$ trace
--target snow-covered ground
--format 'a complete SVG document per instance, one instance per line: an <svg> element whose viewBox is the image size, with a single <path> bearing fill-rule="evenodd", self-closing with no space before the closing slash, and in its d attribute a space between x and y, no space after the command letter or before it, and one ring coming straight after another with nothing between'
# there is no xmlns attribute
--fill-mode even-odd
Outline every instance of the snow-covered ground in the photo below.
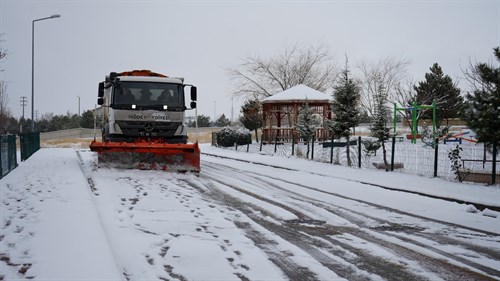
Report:
<svg viewBox="0 0 500 281"><path fill-rule="evenodd" d="M355 169L285 157L275 157L224 150L202 145L202 170L199 176L171 174L155 171L96 169L96 155L86 149L60 148L41 149L0 181L0 280L329 280L449 280L500 279L500 214L492 210L478 210L470 204L462 204L380 187L412 191L500 208L500 187L464 184L437 179L363 169ZM209 156L218 155L239 160Z"/></svg>

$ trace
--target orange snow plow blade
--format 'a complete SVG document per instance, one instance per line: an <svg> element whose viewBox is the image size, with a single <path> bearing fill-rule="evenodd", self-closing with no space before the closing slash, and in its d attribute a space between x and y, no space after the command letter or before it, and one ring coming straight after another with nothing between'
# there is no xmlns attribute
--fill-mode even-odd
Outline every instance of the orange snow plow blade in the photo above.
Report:
<svg viewBox="0 0 500 281"><path fill-rule="evenodd" d="M200 172L200 151L197 143L191 144L174 144L160 143L138 142L133 143L121 142L98 142L94 140L90 145L90 150L98 153L98 167L107 167L125 169L160 170L176 172Z"/></svg>

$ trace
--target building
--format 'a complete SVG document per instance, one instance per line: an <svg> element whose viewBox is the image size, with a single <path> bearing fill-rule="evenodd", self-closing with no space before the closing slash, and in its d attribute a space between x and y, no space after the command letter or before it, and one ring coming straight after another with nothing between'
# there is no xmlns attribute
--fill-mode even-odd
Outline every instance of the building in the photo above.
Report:
<svg viewBox="0 0 500 281"><path fill-rule="evenodd" d="M316 131L315 136L316 140L321 141L328 140L330 136L329 132L323 128L327 119L331 119L331 111L330 107L332 98L326 94L313 89L304 85L297 85L282 92L267 98L262 101L263 111L263 130L262 141L265 143L273 143L276 139L280 142L291 142L292 140L299 141L297 131L298 116L301 106L307 103L313 111L313 115L316 121Z"/></svg>

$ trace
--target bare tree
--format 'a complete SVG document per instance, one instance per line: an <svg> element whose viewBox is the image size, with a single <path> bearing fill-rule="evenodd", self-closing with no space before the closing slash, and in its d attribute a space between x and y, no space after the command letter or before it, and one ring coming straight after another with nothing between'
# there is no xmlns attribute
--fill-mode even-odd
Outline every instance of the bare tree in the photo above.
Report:
<svg viewBox="0 0 500 281"><path fill-rule="evenodd" d="M480 69L477 66L482 64L494 69L494 64L492 58L486 63L480 63L476 61L474 63L469 57L468 65L465 69L461 68L461 70L464 76L463 79L465 79L470 88L469 94L470 93L475 91L479 91L483 90L491 92L495 90L490 83L485 82L481 75Z"/></svg>
<svg viewBox="0 0 500 281"><path fill-rule="evenodd" d="M7 50L4 50L3 48L3 44L4 40L2 39L2 35L4 34L0 34L0 71L3 71L2 65L2 61L5 57L6 59L7 54Z"/></svg>
<svg viewBox="0 0 500 281"><path fill-rule="evenodd" d="M245 96L250 98L257 97L268 97L297 85L302 84L322 92L331 86L336 74L336 70L335 65L328 49L323 45L319 45L315 47L303 48L296 44L292 47L285 46L283 53L274 57L264 58L257 56L244 58L241 64L229 69L228 72L235 85L234 95L239 96Z"/></svg>
<svg viewBox="0 0 500 281"><path fill-rule="evenodd" d="M2 134L6 127L7 123L11 116L11 113L9 108L8 107L8 100L9 102L7 91L7 86L5 82L1 81L0 82L0 127Z"/></svg>
<svg viewBox="0 0 500 281"><path fill-rule="evenodd" d="M370 117L375 115L375 111L378 92L378 89L382 84L388 96L388 101L400 101L402 92L398 92L398 88L407 76L407 69L409 65L409 60L402 58L389 57L380 59L375 63L370 63L363 59L358 63L357 67L361 72L362 77L361 80L361 105Z"/></svg>
<svg viewBox="0 0 500 281"><path fill-rule="evenodd" d="M11 113L8 107L8 98L7 87L6 82L0 80L0 129L2 129L2 134L5 129L7 122L10 118L11 117ZM5 59L7 54L6 50L3 49L3 44L4 40L1 38L2 34L0 34L0 72L3 71L2 64L1 62Z"/></svg>
<svg viewBox="0 0 500 281"><path fill-rule="evenodd" d="M396 84L393 95L394 102L396 103L398 107L411 107L413 102L416 101L416 96L417 94L414 88L415 84L414 80L408 79L404 82L400 82ZM412 117L412 111L408 110L404 111L399 111L398 113L403 115L408 123L408 126L411 126L410 122ZM420 109L417 113L417 119L419 118L422 112Z"/></svg>

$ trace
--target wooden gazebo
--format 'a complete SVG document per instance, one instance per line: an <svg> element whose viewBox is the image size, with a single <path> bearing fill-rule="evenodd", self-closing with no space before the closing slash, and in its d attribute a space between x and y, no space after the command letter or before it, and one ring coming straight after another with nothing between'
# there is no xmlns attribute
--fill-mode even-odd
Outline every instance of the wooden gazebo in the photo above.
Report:
<svg viewBox="0 0 500 281"><path fill-rule="evenodd" d="M316 120L316 129L315 136L316 140L321 141L328 140L330 136L328 131L324 129L324 125L327 119L331 119L331 112L330 107L331 99L328 95L313 89L304 85L299 85L267 98L262 101L263 111L263 132L262 139L263 143L270 143L278 140L281 142L292 142L292 136L295 141L299 141L297 130L298 117L301 106L307 103L313 112L313 115Z"/></svg>

